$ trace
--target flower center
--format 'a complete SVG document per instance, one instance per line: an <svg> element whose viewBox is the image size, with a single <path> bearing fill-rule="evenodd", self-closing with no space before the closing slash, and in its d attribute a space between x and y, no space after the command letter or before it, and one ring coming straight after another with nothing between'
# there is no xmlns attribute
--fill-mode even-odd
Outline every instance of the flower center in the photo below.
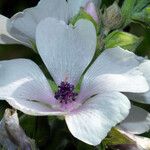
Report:
<svg viewBox="0 0 150 150"><path fill-rule="evenodd" d="M76 96L79 95L75 92L74 91L74 85L71 84L67 82L60 82L62 83L58 86L58 90L55 94L55 97L59 102L63 104L67 104L72 102L76 100Z"/></svg>

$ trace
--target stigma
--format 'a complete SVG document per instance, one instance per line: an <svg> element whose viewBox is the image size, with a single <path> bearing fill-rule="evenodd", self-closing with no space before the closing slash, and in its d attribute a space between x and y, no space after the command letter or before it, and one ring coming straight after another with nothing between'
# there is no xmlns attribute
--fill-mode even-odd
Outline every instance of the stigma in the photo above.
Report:
<svg viewBox="0 0 150 150"><path fill-rule="evenodd" d="M79 93L74 92L75 87L74 86L74 85L67 82L60 82L62 83L58 86L58 90L55 94L55 98L62 104L66 104L71 103L76 100L76 98L78 94Z"/></svg>

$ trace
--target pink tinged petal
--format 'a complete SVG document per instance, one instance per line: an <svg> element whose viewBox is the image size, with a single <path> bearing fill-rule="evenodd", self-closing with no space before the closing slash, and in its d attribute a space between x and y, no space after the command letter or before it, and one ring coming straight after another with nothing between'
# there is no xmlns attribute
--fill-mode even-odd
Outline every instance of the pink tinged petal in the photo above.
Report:
<svg viewBox="0 0 150 150"><path fill-rule="evenodd" d="M147 92L139 94L135 93L128 93L127 95L130 99L138 102L150 104L150 90ZM140 71L142 71L150 87L150 61L148 60L146 60L142 63L141 63L139 67Z"/></svg>
<svg viewBox="0 0 150 150"><path fill-rule="evenodd" d="M61 84L59 83L64 80L70 83L75 85L78 82L81 75L92 59L95 52L96 46L96 33L95 28L92 23L86 20L80 20L76 23L75 27L69 26L63 22L55 19L49 18L47 18L39 23L36 34L36 42L39 53L52 76L57 84Z"/></svg>
<svg viewBox="0 0 150 150"><path fill-rule="evenodd" d="M25 99L21 99L15 98L16 99L10 98L8 100L7 98L7 102L16 109L19 110L24 113L29 115L36 116L40 116L55 115L64 115L64 113L58 110L54 109L49 105L45 103L43 103L39 101L33 101Z"/></svg>
<svg viewBox="0 0 150 150"><path fill-rule="evenodd" d="M99 23L99 18L97 13L96 8L94 4L95 3L90 2L89 3L88 2L84 8L85 11L98 23Z"/></svg>
<svg viewBox="0 0 150 150"><path fill-rule="evenodd" d="M143 109L139 107L132 105L130 112L127 118L122 122L121 123L118 127L120 129L126 131L124 132L129 132L133 134L141 134L150 130L150 113L149 113Z"/></svg>
<svg viewBox="0 0 150 150"><path fill-rule="evenodd" d="M143 150L150 150L150 139L145 137L133 135L128 136L133 139L137 144L137 146L143 148Z"/></svg>
<svg viewBox="0 0 150 150"><path fill-rule="evenodd" d="M26 43L31 44L31 40L35 42L35 33L37 24L43 19L47 18L48 17L57 18L57 19L66 21L68 20L67 11L68 11L67 4L66 0L41 0L38 4L37 6L30 8L26 9L22 12L20 12L14 15L11 19L10 33L15 37L20 40Z"/></svg>
<svg viewBox="0 0 150 150"><path fill-rule="evenodd" d="M8 29L8 25L10 20L6 17L2 15L0 15L0 44L17 44L20 42L18 41L10 35Z"/></svg>
<svg viewBox="0 0 150 150"><path fill-rule="evenodd" d="M6 100L11 98L15 99L19 98L17 99L35 100L50 104L51 100L52 96L53 98L52 92L49 86L48 82L46 78L40 69L35 63L30 60L24 59L13 59L15 60L4 61L0 61L0 99L6 99Z"/></svg>
<svg viewBox="0 0 150 150"><path fill-rule="evenodd" d="M126 96L120 93L116 92L108 92L106 93L100 94L93 97L88 100L79 108L78 109L71 112L65 117L66 121L66 122L71 133L78 139L88 144L93 145L98 145L107 135L107 134L113 126L120 122L128 115L130 107L130 103Z"/></svg>

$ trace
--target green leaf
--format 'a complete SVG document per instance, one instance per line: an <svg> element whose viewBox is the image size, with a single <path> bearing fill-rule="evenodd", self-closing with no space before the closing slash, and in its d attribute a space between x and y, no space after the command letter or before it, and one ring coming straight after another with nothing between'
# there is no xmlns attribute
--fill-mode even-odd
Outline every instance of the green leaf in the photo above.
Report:
<svg viewBox="0 0 150 150"><path fill-rule="evenodd" d="M127 26L127 25L133 21L133 19L142 21L143 22L147 20L147 16L149 18L147 14L148 12L149 11L144 9L148 6L149 3L150 5L150 1L148 0L125 0L122 6L122 14L124 22L124 26L123 27Z"/></svg>
<svg viewBox="0 0 150 150"><path fill-rule="evenodd" d="M150 5L148 6L141 11L134 14L133 13L132 19L138 21L142 22L147 25L150 26Z"/></svg>
<svg viewBox="0 0 150 150"><path fill-rule="evenodd" d="M103 140L103 144L107 146L111 145L124 144L134 144L134 142L126 136L120 133L117 129L113 128L112 129L109 133L107 137Z"/></svg>
<svg viewBox="0 0 150 150"><path fill-rule="evenodd" d="M121 9L122 13L123 20L124 24L124 27L128 25L131 21L131 17L135 6L136 4L136 0L125 0L123 4Z"/></svg>
<svg viewBox="0 0 150 150"><path fill-rule="evenodd" d="M123 48L131 51L135 51L135 50L139 45L142 42L143 38L135 36L135 35L120 31L117 30L111 33L106 37L104 41L105 43L105 49L110 48L111 48L119 46Z"/></svg>
<svg viewBox="0 0 150 150"><path fill-rule="evenodd" d="M141 9L144 9L149 3L150 5L150 0L137 0L135 8L134 7L134 12L139 12L143 10Z"/></svg>

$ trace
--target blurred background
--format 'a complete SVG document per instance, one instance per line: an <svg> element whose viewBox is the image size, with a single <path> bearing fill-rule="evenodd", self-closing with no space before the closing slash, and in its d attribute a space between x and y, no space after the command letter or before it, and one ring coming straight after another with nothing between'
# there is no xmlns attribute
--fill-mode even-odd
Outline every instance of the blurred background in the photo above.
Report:
<svg viewBox="0 0 150 150"><path fill-rule="evenodd" d="M0 14L1 14L9 18L13 16L14 14L27 8L35 6L38 2L40 0L0 0ZM0 45L0 60L10 59L15 58L28 58L32 59L37 57L34 56L37 55L33 52L34 51L30 49L21 45Z"/></svg>

